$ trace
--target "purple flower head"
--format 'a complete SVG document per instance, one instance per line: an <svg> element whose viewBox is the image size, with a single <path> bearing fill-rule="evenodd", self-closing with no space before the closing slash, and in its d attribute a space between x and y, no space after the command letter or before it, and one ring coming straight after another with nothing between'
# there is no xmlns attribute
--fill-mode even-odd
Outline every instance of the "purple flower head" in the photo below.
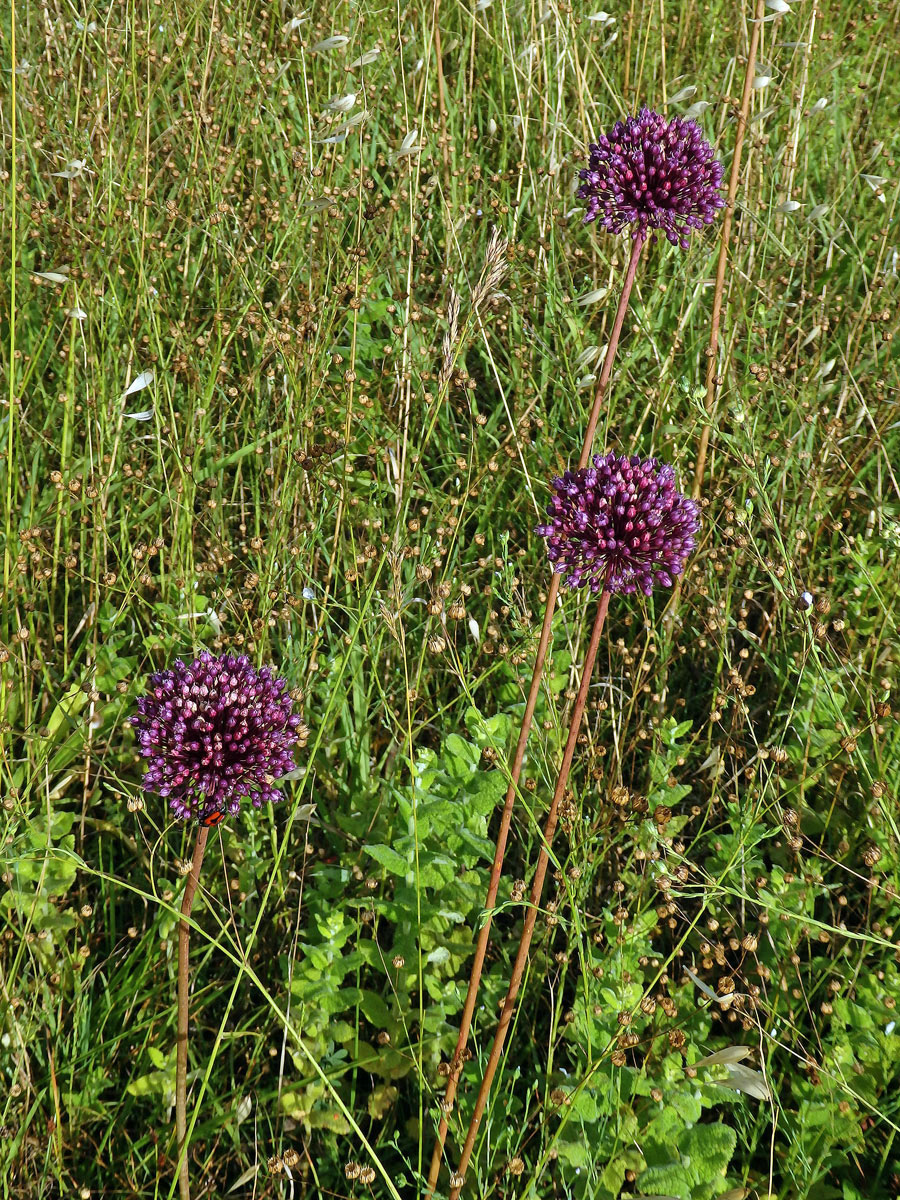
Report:
<svg viewBox="0 0 900 1200"><path fill-rule="evenodd" d="M674 469L653 459L596 454L590 467L567 472L552 480L553 496L548 506L550 521L535 530L547 539L548 555L556 573L565 575L564 584L573 588L588 584L592 592L632 593L638 589L649 595L655 583L670 587L693 549L700 523L698 505L676 490Z"/></svg>
<svg viewBox="0 0 900 1200"><path fill-rule="evenodd" d="M143 782L144 789L165 796L176 815L183 820L201 820L217 812L237 814L241 798L250 796L255 807L280 798L272 783L293 768L293 748L305 743L307 732L283 681L266 668L255 669L247 657L214 656L205 651L188 666L178 659L173 668L150 676L147 694L137 700L139 714L132 717L143 757L149 760Z"/></svg>
<svg viewBox="0 0 900 1200"><path fill-rule="evenodd" d="M634 225L634 236L645 235L648 229L661 229L672 244L687 248L690 230L712 222L725 201L721 194L723 168L696 122L677 117L669 119L644 107L638 116L616 123L610 132L589 146L589 165L578 173L583 183L576 194L589 202L584 224L598 219L607 232L620 233L626 226Z"/></svg>

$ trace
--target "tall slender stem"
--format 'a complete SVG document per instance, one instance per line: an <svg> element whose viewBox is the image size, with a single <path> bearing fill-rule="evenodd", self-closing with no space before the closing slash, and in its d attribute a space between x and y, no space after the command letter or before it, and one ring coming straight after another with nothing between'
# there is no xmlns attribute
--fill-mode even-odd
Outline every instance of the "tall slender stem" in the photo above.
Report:
<svg viewBox="0 0 900 1200"><path fill-rule="evenodd" d="M447 116L446 91L442 60L442 49L440 33L440 1L436 0L433 13L433 37L438 85L439 109L441 128L442 155L444 164L445 174L449 183L449 140L447 132Z"/></svg>
<svg viewBox="0 0 900 1200"><path fill-rule="evenodd" d="M514 804L550 638L560 579L553 573L548 590L541 632L523 718L510 770L510 779L501 818L484 910L484 919L478 938L456 1045L442 1105L442 1113L429 1172L426 1200L432 1195L439 1175L448 1126L447 1115L452 1109L462 1069L489 939ZM634 240L630 259L586 429L578 466L583 468L589 460L602 404L612 369L645 237L639 234Z"/></svg>
<svg viewBox="0 0 900 1200"><path fill-rule="evenodd" d="M189 949L190 927L188 922L192 908L209 833L209 827L200 825L195 845L191 869L186 885L181 907L181 918L179 926L177 1001L176 1072L176 1094L175 1099L178 1160L179 1192L181 1200L190 1200L187 1135L186 1093L189 1011Z"/></svg>
<svg viewBox="0 0 900 1200"><path fill-rule="evenodd" d="M18 153L17 134L17 82L16 13L14 2L10 8L10 48L11 52L10 91L10 154L9 165L10 189L9 193L10 235L9 367L8 392L9 411L7 432L5 530L3 557L3 587L5 596L10 594L13 537L11 533L14 494L14 454L15 446L17 385L16 354L16 272L18 268L17 257L17 157ZM3 689L3 698L0 702L0 714L6 709L6 689ZM4 628L4 637L8 631Z"/></svg>
<svg viewBox="0 0 900 1200"><path fill-rule="evenodd" d="M741 106L737 121L736 136L720 238L720 244L707 350L706 379L706 420L702 428L697 455L692 494L695 500L699 497L702 486L709 441L716 405L719 334L724 295L725 279L734 209L740 177L743 143L748 121L756 59L763 19L765 15L765 0L758 0L756 18L752 27L743 87Z"/></svg>
<svg viewBox="0 0 900 1200"><path fill-rule="evenodd" d="M592 451L594 437L606 388L610 378L627 310L640 256L646 241L646 234L639 232L634 237L632 251L623 284L618 307L615 316L605 357L603 362L578 464L579 469L585 467Z"/></svg>
<svg viewBox="0 0 900 1200"><path fill-rule="evenodd" d="M515 1008L515 1003L524 973L543 890L552 842L557 825L559 805L565 793L597 652L610 600L610 593L604 590L598 603L589 645L584 661L580 685L571 716L569 731L550 809L544 826L543 841L536 867L518 950L490 1054L469 1127L456 1178L451 1187L450 1198L456 1200L469 1162Z"/></svg>

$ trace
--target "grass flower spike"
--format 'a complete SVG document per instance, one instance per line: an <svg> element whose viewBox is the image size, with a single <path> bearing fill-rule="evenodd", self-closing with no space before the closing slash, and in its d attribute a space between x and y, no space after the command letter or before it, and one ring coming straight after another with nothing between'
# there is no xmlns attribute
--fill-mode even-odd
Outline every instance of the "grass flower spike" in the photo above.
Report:
<svg viewBox="0 0 900 1200"><path fill-rule="evenodd" d="M183 820L201 820L217 812L236 814L244 797L250 797L255 808L280 796L272 783L293 768L293 748L305 740L305 728L283 681L266 668L255 669L247 657L216 657L205 651L188 666L179 660L173 668L150 677L148 694L138 700L139 715L132 717L143 756L149 760L142 787L168 798L171 809Z"/></svg>
<svg viewBox="0 0 900 1200"><path fill-rule="evenodd" d="M640 590L649 595L655 585L672 586L694 546L699 523L699 506L676 490L674 469L655 460L611 454L594 456L592 467L566 472L551 482L555 493L548 506L549 522L535 529L546 538L549 558L566 586L574 588L587 584L591 591L627 594Z"/></svg>
<svg viewBox="0 0 900 1200"><path fill-rule="evenodd" d="M661 230L672 244L687 248L691 230L711 223L725 203L722 193L723 168L696 122L678 117L667 118L644 107L638 116L616 123L610 132L589 147L589 165L579 173L583 183L576 194L589 202L585 223L597 220L608 232L617 233L632 225L636 236L645 237L648 230Z"/></svg>

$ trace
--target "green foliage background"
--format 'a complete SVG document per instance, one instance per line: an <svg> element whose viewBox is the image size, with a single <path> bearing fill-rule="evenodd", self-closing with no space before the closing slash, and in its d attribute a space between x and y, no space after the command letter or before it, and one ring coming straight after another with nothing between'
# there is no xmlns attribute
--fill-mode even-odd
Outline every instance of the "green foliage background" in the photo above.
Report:
<svg viewBox="0 0 900 1200"><path fill-rule="evenodd" d="M192 1178L197 1195L415 1195L422 1189L486 886L506 763L523 707L548 573L534 529L550 476L575 458L628 247L582 223L574 176L590 136L644 102L677 113L703 101L702 125L729 165L752 12L735 4L635 0L603 18L583 3L294 7L245 1L50 3L3 13L3 232L8 283L0 312L3 543L0 969L0 1186L5 1197L173 1195L174 936L190 836L139 790L140 767L128 718L147 673L206 646L274 662L299 690L312 737L276 809L228 821L210 841L192 941ZM880 1199L900 1189L897 904L897 597L900 515L897 383L897 5L796 0L784 15L768 8L734 227L701 541L673 610L666 595L613 603L525 985L466 1188L466 1196ZM689 488L700 431L717 228L682 253L656 244L643 260L597 444L667 458ZM465 1131L511 963L585 639L586 597L563 597L513 831L472 1049L451 1126L443 1190ZM509 239L506 278L476 313L473 302L492 225ZM461 301L448 394L438 387L452 288Z"/></svg>

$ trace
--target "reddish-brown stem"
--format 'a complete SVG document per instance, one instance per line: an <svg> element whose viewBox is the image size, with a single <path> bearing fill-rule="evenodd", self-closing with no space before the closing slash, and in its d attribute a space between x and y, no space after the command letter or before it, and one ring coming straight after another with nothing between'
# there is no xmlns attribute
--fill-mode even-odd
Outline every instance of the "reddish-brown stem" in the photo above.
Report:
<svg viewBox="0 0 900 1200"><path fill-rule="evenodd" d="M442 1106L443 1110L433 1153L426 1192L426 1200L432 1195L438 1178L448 1126L446 1114L452 1109L462 1068L491 930L492 915L496 902L512 813L550 637L560 579L555 573L549 584L542 626L531 682L515 751L510 769L510 779L501 818L484 911L484 922L480 929L458 1036ZM645 237L638 234L634 242L586 430L578 465L584 468L590 456L603 400L612 369Z"/></svg>
<svg viewBox="0 0 900 1200"><path fill-rule="evenodd" d="M188 922L197 888L209 832L209 827L199 826L191 868L187 881L181 907L181 918L179 925L177 999L176 1078L176 1093L175 1097L179 1190L181 1200L190 1200L187 1139L186 1088L188 1045L189 1003L189 949L190 927Z"/></svg>
<svg viewBox="0 0 900 1200"><path fill-rule="evenodd" d="M611 332L607 350L603 362L591 411L585 432L583 445L578 464L579 469L585 467L592 451L594 437L599 418L602 403L611 373L625 317L627 310L639 260L646 238L644 234L639 233L634 237L632 250Z"/></svg>
<svg viewBox="0 0 900 1200"><path fill-rule="evenodd" d="M545 822L542 844L538 859L516 957L494 1040L469 1127L455 1182L451 1185L450 1200L457 1199L469 1162L514 1011L519 989L524 973L531 941L541 900L551 847L557 824L559 806L565 793L597 652L611 594L604 591L599 600L588 649L584 661L579 689L572 712L568 735L550 809Z"/></svg>
<svg viewBox="0 0 900 1200"><path fill-rule="evenodd" d="M748 121L756 58L762 24L765 13L765 0L758 0L756 18L752 27L740 111L738 116L735 142L727 193L727 202L723 218L711 317L710 333L707 351L706 378L706 420L702 428L698 448L692 493L694 500L700 497L717 395L717 379L719 334L730 239L736 197L739 184L743 143Z"/></svg>

